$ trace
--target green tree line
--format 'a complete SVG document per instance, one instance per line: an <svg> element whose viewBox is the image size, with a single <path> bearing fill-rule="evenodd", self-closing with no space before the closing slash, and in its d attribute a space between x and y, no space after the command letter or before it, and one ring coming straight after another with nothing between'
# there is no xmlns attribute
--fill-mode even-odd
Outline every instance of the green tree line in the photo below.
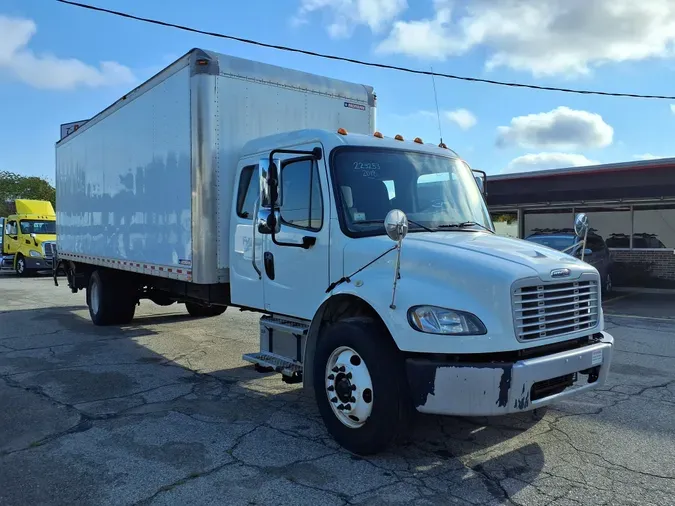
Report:
<svg viewBox="0 0 675 506"><path fill-rule="evenodd" d="M56 190L47 180L40 177L32 176L25 176L7 171L0 171L0 217L7 217L12 209L10 205L13 200L18 199L47 200L51 202L54 207L56 203Z"/></svg>

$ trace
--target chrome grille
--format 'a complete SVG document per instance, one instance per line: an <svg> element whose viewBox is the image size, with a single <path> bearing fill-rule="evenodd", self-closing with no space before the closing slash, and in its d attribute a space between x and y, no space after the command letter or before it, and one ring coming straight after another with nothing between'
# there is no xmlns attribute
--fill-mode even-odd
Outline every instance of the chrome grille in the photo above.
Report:
<svg viewBox="0 0 675 506"><path fill-rule="evenodd" d="M55 243L51 242L44 242L43 244L44 256L47 257L53 257L56 247Z"/></svg>
<svg viewBox="0 0 675 506"><path fill-rule="evenodd" d="M598 323L599 305L598 283L597 279L582 279L572 282L556 283L521 286L515 288L513 298L514 320L516 336L519 340L530 340L543 338L558 337L595 327Z"/></svg>

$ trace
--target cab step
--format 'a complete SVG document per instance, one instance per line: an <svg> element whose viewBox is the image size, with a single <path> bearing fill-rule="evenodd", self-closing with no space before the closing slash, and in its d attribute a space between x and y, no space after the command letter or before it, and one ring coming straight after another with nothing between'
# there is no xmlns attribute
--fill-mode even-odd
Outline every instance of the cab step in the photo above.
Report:
<svg viewBox="0 0 675 506"><path fill-rule="evenodd" d="M244 354L241 359L256 365L256 369L261 372L273 372L281 373L285 382L290 383L298 383L302 381L303 365L286 357L267 352L256 353Z"/></svg>
<svg viewBox="0 0 675 506"><path fill-rule="evenodd" d="M297 336L305 336L309 329L309 323L301 321L271 316L263 316L260 320L260 325L273 330Z"/></svg>

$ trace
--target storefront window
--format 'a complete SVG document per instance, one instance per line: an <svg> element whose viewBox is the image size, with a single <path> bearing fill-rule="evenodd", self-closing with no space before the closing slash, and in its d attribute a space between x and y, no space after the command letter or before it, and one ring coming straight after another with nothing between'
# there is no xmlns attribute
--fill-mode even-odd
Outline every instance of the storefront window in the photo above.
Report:
<svg viewBox="0 0 675 506"><path fill-rule="evenodd" d="M675 248L675 205L669 205L665 206L634 206L634 213L633 244L633 249L661 249L666 248L670 249Z"/></svg>
<svg viewBox="0 0 675 506"><path fill-rule="evenodd" d="M513 212L494 212L490 213L497 234L501 236L516 238L519 238L518 221L518 215L517 210Z"/></svg>
<svg viewBox="0 0 675 506"><path fill-rule="evenodd" d="M590 230L604 239L608 248L630 248L631 220L631 211L630 206L623 206L621 207L599 207L575 208L575 213L587 213L590 225Z"/></svg>
<svg viewBox="0 0 675 506"><path fill-rule="evenodd" d="M531 235L537 233L565 233L573 230L574 214L571 208L553 209L526 211L524 215L524 233L523 237L527 238Z"/></svg>

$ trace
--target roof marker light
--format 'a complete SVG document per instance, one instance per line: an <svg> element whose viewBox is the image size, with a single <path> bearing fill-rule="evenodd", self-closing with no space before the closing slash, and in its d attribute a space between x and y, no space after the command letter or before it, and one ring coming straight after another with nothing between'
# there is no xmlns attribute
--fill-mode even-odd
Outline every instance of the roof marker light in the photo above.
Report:
<svg viewBox="0 0 675 506"><path fill-rule="evenodd" d="M418 137L414 139L414 142L419 144L423 144L423 140L419 137Z"/></svg>
<svg viewBox="0 0 675 506"><path fill-rule="evenodd" d="M404 139L402 135L398 134L395 136L395 140L400 141L404 141Z"/></svg>
<svg viewBox="0 0 675 506"><path fill-rule="evenodd" d="M347 131L343 128L339 128L337 131L338 134L343 135L347 135Z"/></svg>
<svg viewBox="0 0 675 506"><path fill-rule="evenodd" d="M448 149L446 144L441 142L439 145L439 147L444 149Z"/></svg>
<svg viewBox="0 0 675 506"><path fill-rule="evenodd" d="M373 134L374 136L374 137L382 139L383 138L383 134L381 132L377 131Z"/></svg>

